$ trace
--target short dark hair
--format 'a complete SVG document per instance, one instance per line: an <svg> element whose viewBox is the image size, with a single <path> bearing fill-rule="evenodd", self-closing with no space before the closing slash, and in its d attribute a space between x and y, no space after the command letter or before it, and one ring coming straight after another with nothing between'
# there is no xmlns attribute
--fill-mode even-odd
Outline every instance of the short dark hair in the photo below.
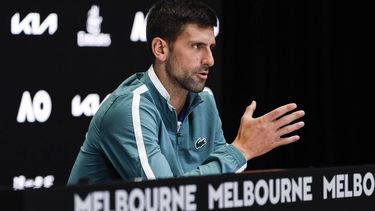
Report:
<svg viewBox="0 0 375 211"><path fill-rule="evenodd" d="M147 14L147 22L146 27L147 43L149 48L151 48L152 39L156 37L160 37L172 43L175 41L182 31L184 26L189 23L193 23L197 24L202 27L213 27L217 25L217 17L214 10L207 5L200 1L190 0L160 0L152 6Z"/></svg>

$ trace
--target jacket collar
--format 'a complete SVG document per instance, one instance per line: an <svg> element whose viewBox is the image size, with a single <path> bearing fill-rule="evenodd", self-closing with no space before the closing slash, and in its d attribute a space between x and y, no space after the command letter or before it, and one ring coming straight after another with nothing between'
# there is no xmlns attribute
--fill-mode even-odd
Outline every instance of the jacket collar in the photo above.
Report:
<svg viewBox="0 0 375 211"><path fill-rule="evenodd" d="M150 79L152 83L161 96L166 100L169 108L171 111L173 108L173 107L170 103L170 96L169 94L157 76L154 70L153 65L151 65L147 72Z"/></svg>

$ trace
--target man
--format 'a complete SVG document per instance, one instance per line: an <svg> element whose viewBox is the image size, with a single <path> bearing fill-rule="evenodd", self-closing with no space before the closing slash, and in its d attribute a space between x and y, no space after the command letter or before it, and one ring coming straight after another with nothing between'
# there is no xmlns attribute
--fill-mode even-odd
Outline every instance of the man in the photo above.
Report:
<svg viewBox="0 0 375 211"><path fill-rule="evenodd" d="M81 148L68 180L68 184L77 184L81 178L87 178L94 183L121 180L131 181L141 179L145 180L163 178L242 172L246 167L247 161L279 146L291 143L300 139L297 135L286 136L303 127L304 121L295 122L304 115L304 111L294 111L297 106L293 103L282 106L258 118L252 118L256 105L254 101L248 106L242 118L237 136L229 145L224 138L220 119L213 95L205 89L205 83L208 77L210 67L214 65L212 49L215 45L214 26L216 26L217 18L213 10L201 2L187 1L167 1L163 0L153 5L147 16L147 35L148 45L154 57L154 62L146 72L134 74L122 83L101 106L91 121L86 138Z"/></svg>

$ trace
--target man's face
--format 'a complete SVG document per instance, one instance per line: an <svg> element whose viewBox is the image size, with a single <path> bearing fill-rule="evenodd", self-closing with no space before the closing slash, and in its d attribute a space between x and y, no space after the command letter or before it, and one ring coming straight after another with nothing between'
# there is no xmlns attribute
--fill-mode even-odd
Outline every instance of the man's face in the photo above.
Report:
<svg viewBox="0 0 375 211"><path fill-rule="evenodd" d="M212 53L212 49L215 45L215 39L213 27L202 28L195 24L186 24L182 32L170 48L166 64L166 69L168 77L175 88L181 88L193 92L201 92L205 86L205 83L208 77L209 67L214 66L214 59Z"/></svg>

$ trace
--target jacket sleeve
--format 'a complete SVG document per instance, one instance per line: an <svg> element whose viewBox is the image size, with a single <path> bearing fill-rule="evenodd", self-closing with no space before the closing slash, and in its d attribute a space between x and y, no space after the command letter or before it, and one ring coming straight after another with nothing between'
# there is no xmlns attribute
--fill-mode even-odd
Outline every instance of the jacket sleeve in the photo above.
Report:
<svg viewBox="0 0 375 211"><path fill-rule="evenodd" d="M235 147L230 144L227 144L216 149L209 157L205 162L196 169L188 172L186 172L184 176L194 176L215 174L232 173L237 173L241 172L245 170L247 166L247 162L240 152Z"/></svg>

